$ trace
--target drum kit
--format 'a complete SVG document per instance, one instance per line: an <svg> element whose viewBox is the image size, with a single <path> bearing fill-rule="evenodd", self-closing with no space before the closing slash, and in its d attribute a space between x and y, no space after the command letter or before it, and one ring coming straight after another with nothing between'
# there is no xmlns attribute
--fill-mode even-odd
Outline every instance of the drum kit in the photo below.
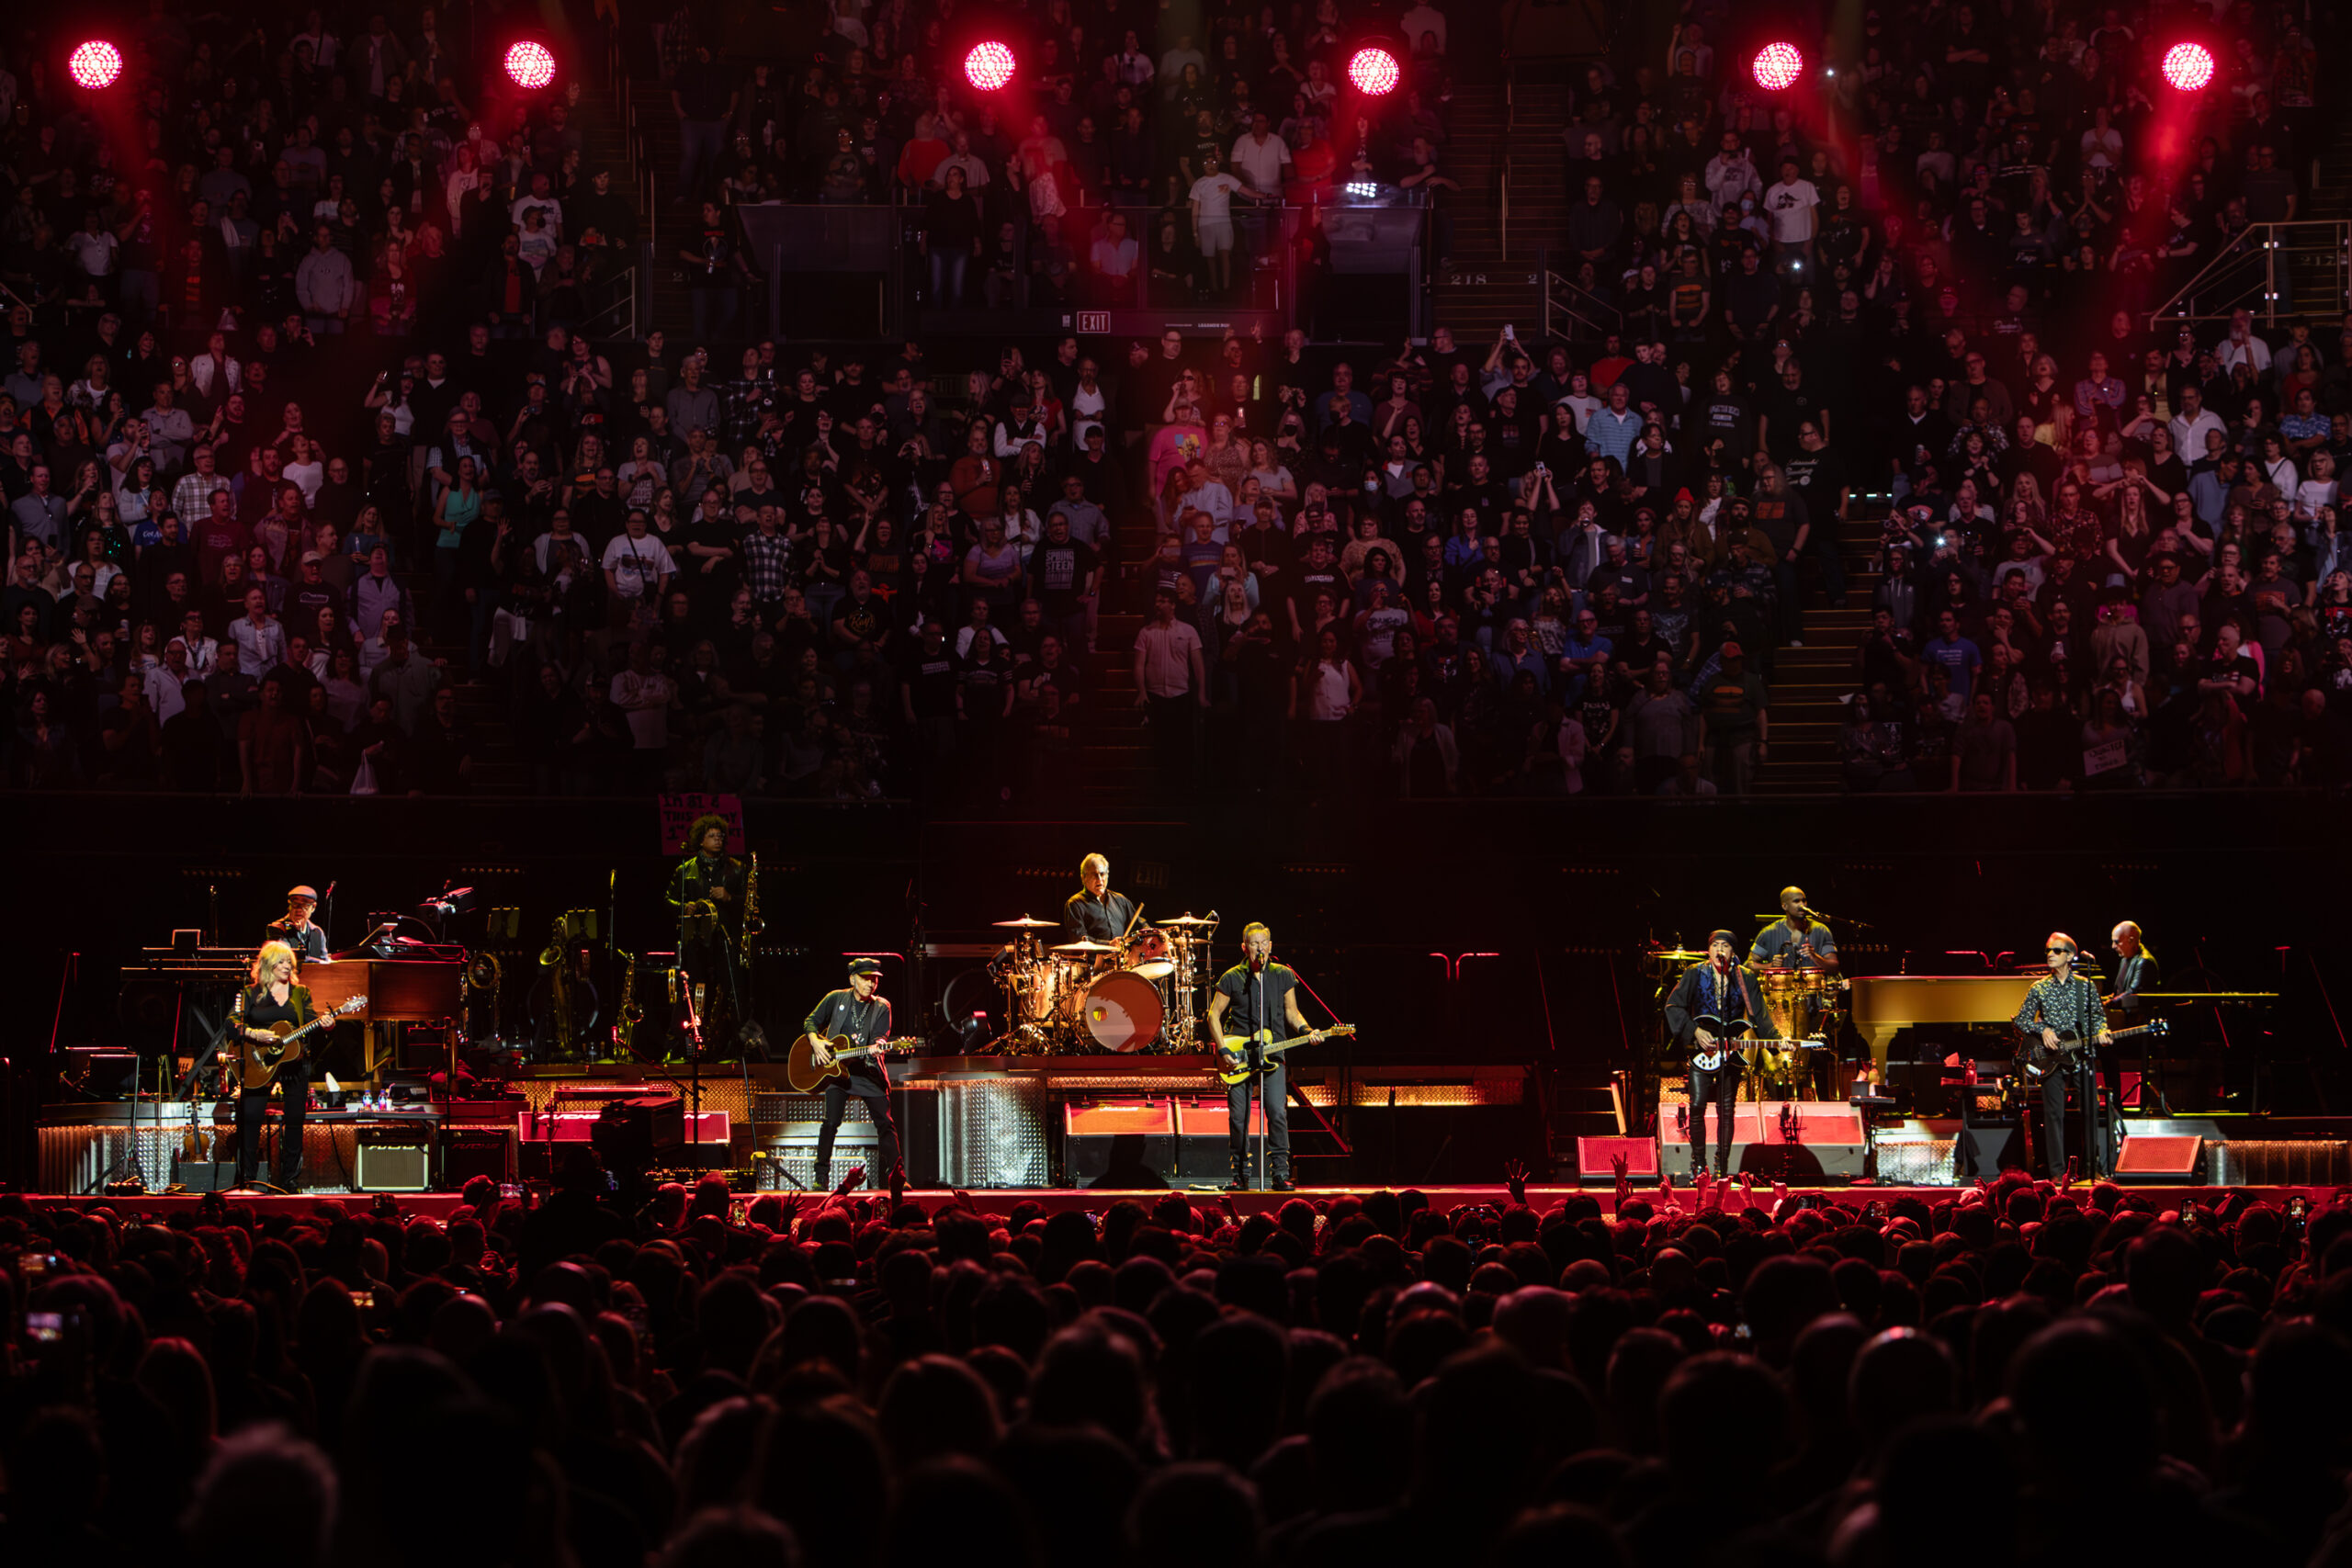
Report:
<svg viewBox="0 0 2352 1568"><path fill-rule="evenodd" d="M1171 1053L1195 1050L1204 1002L1216 917L1187 914L1134 931L1116 943L1089 940L1048 944L1043 933L1058 929L1058 922L1025 916L992 923L1015 933L989 963L988 975L1003 997L1003 1033L988 1047L993 1054L1020 1055Z"/></svg>

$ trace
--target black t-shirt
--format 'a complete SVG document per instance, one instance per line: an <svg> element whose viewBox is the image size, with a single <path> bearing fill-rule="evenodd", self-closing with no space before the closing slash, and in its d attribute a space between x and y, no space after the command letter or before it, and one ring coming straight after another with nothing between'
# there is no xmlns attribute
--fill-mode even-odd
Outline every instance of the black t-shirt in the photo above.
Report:
<svg viewBox="0 0 2352 1568"><path fill-rule="evenodd" d="M879 643L888 627L888 602L877 594L871 594L862 603L853 596L842 602L833 618L835 626L845 630L849 637L858 641Z"/></svg>
<svg viewBox="0 0 2352 1568"><path fill-rule="evenodd" d="M917 718L951 718L955 716L956 662L951 646L943 644L935 654L918 649L902 667L901 679Z"/></svg>
<svg viewBox="0 0 2352 1568"><path fill-rule="evenodd" d="M1080 590L1089 574L1096 570L1099 558L1093 549L1082 541L1073 539L1064 542L1042 541L1033 548L1028 568L1035 586L1036 595L1048 615L1066 615L1074 612L1080 604Z"/></svg>
<svg viewBox="0 0 2352 1568"><path fill-rule="evenodd" d="M1286 999L1298 984L1295 974L1281 963L1269 962L1263 970L1254 976L1246 964L1236 964L1224 973L1216 982L1216 990L1228 998L1220 1032L1225 1037L1250 1037L1262 1029L1270 1030L1274 1040L1286 1037L1288 1029Z"/></svg>

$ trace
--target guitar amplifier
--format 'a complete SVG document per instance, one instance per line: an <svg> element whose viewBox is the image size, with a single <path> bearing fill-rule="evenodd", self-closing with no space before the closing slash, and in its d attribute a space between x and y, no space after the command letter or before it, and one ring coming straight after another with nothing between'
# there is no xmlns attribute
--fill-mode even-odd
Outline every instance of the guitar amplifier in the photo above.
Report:
<svg viewBox="0 0 2352 1568"><path fill-rule="evenodd" d="M510 1129L497 1126L452 1126L442 1129L440 1184L444 1190L458 1191L472 1179L481 1175L501 1182L514 1179L514 1138Z"/></svg>
<svg viewBox="0 0 2352 1568"><path fill-rule="evenodd" d="M1064 1108L1063 1160L1069 1181L1093 1188L1156 1190L1177 1182L1222 1181L1229 1177L1228 1111L1225 1102L1213 1097L1105 1100ZM1252 1101L1250 1128L1253 1138L1265 1131L1263 1110Z"/></svg>
<svg viewBox="0 0 2352 1568"><path fill-rule="evenodd" d="M647 1095L607 1101L592 1131L591 1141L608 1169L650 1165L657 1154L680 1148L684 1143L684 1108L681 1098Z"/></svg>
<svg viewBox="0 0 2352 1568"><path fill-rule="evenodd" d="M355 1129L355 1157L353 1183L356 1191L424 1192L430 1189L431 1147L427 1140L429 1134L422 1128L362 1126Z"/></svg>

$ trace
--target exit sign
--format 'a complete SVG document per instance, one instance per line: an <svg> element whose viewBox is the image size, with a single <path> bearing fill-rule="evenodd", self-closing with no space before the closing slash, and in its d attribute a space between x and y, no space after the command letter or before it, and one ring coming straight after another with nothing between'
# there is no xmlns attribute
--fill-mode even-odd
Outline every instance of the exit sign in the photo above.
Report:
<svg viewBox="0 0 2352 1568"><path fill-rule="evenodd" d="M1104 334L1110 331L1110 311L1080 311L1076 313L1077 331L1082 334Z"/></svg>

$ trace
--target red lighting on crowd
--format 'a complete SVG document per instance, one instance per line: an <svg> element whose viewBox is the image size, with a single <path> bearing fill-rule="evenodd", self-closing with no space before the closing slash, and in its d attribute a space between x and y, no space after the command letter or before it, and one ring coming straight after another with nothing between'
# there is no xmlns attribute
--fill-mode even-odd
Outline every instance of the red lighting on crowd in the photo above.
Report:
<svg viewBox="0 0 2352 1568"><path fill-rule="evenodd" d="M976 44L967 54L963 64L967 79L974 88L983 92L993 92L1002 89L1012 80L1016 63L1014 52L1007 43L991 39Z"/></svg>
<svg viewBox="0 0 2352 1568"><path fill-rule="evenodd" d="M1375 45L1367 45L1357 50L1349 62L1347 69L1349 79L1357 91L1368 96L1377 96L1388 94L1399 85L1402 73L1398 60L1388 49Z"/></svg>
<svg viewBox="0 0 2352 1568"><path fill-rule="evenodd" d="M2216 62L2211 52L2204 45L2195 42L2182 42L2174 45L2165 51L2161 62L2164 77L2174 89L2186 93L2199 91L2211 83L2216 73Z"/></svg>
<svg viewBox="0 0 2352 1568"><path fill-rule="evenodd" d="M1752 66L1754 79L1760 88L1772 93L1785 90L1795 83L1804 70L1804 57L1799 47L1785 41L1774 41L1767 44L1756 53Z"/></svg>
<svg viewBox="0 0 2352 1568"><path fill-rule="evenodd" d="M516 86L528 90L537 90L548 86L553 80L556 70L555 56L546 45L536 40L526 39L515 42L507 51L504 61L505 73Z"/></svg>
<svg viewBox="0 0 2352 1568"><path fill-rule="evenodd" d="M105 39L90 39L76 46L69 55L68 67L72 79L84 89L97 90L109 86L119 79L124 67L123 56L116 46Z"/></svg>

